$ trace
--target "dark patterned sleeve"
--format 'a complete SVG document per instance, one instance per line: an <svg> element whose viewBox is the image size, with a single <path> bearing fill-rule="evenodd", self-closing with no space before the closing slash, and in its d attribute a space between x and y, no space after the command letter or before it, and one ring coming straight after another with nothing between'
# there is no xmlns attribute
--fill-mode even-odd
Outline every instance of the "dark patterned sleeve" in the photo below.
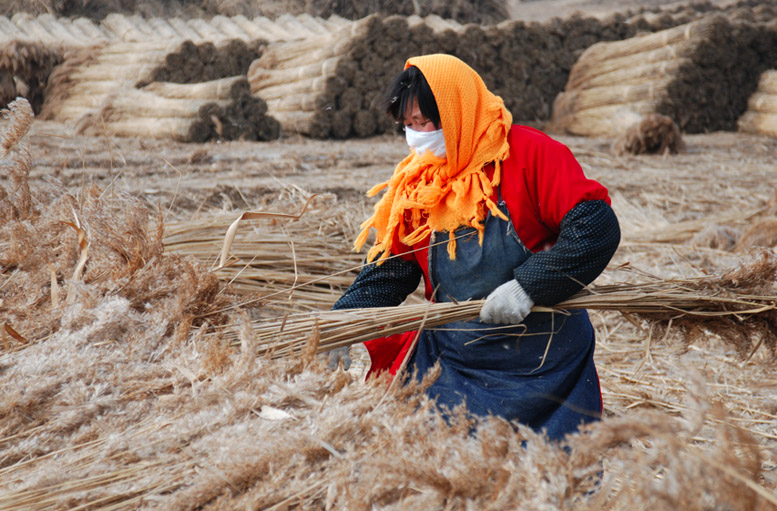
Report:
<svg viewBox="0 0 777 511"><path fill-rule="evenodd" d="M514 271L515 278L537 305L551 306L568 298L596 279L606 267L614 254L620 241L620 230L618 221L611 207L603 200L583 202L574 207L563 217L557 242L548 250L535 253Z"/></svg>
<svg viewBox="0 0 777 511"><path fill-rule="evenodd" d="M331 309L335 310L340 309L379 307L400 305L417 287L422 276L422 271L416 262L406 261L398 257L387 259L382 265L370 264L364 266L353 283L338 300Z"/></svg>

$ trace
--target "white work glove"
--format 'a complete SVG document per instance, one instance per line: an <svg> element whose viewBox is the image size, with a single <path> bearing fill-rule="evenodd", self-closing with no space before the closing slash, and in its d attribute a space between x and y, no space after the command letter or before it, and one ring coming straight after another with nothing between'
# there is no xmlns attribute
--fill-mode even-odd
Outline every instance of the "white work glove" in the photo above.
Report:
<svg viewBox="0 0 777 511"><path fill-rule="evenodd" d="M513 279L499 286L489 294L480 312L480 320L487 323L504 324L516 324L521 323L530 312L534 302L526 293L518 282Z"/></svg>
<svg viewBox="0 0 777 511"><path fill-rule="evenodd" d="M336 370L340 361L342 360L343 370L347 371L349 368L352 362L350 355L350 346L343 346L345 347L336 348L328 352L329 359L328 370Z"/></svg>

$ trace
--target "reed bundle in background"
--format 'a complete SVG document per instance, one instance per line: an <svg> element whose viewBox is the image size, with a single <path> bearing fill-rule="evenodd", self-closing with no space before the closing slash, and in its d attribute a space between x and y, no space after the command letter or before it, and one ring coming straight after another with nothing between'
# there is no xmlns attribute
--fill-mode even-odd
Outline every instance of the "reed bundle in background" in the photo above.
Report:
<svg viewBox="0 0 777 511"><path fill-rule="evenodd" d="M615 136L621 134L621 127L614 120L618 111L628 109L642 115L657 113L670 117L682 131L693 133L715 130L732 130L738 118L744 110L747 98L755 87L756 78L762 69L769 66L774 57L767 49L777 41L777 33L765 26L733 22L721 15L715 15L681 26L623 41L599 43L588 48L574 65L563 93L556 97L549 129L591 136Z"/></svg>
<svg viewBox="0 0 777 511"><path fill-rule="evenodd" d="M279 43L279 52L297 50L288 42L319 39L318 44L301 43L299 50L311 49L308 61L289 62L276 76L276 83L252 84L255 94L273 103L271 114L277 109L287 132L305 133L317 137L367 136L391 130L392 124L384 118L379 103L382 91L409 56L435 52L453 53L474 67L484 78L488 86L503 99L517 121L538 122L549 119L553 100L563 89L573 63L584 49L596 42L622 40L642 31L665 29L716 9L692 9L656 18L645 13L630 17L619 15L604 20L574 16L541 24L507 20L496 25L460 24L457 20L472 18L457 7L442 8L419 3L418 13L425 16L387 16L378 6L365 7L382 13L352 22L333 14L327 19L301 14L296 16L282 15L273 20L259 16L252 19L242 15L213 17L209 19L151 18L110 13L99 24L86 19L59 19L47 14L33 19L29 14L0 19L0 47L7 40L42 43L54 48L116 47L123 43L134 45L134 52L116 56L111 62L105 61L84 76L68 78L64 72L75 68L67 65L54 83L79 82L79 92L92 100L88 107L93 109L105 95L127 88L124 80L137 87L155 81L189 82L237 75L220 68L239 59L236 55L214 57L213 48L239 41L250 46L259 40ZM186 51L165 51L171 65L157 76L137 76L139 61L156 70L159 48L180 44L189 41ZM754 35L749 29L736 29L737 39L747 40L762 61L772 43L768 31ZM338 30L353 33L346 52L341 49L322 57ZM84 104L57 113L59 117L68 121L84 115ZM754 9L748 20L760 21L768 17L766 11ZM380 20L369 23L368 34L351 26L365 23L373 16ZM89 57L104 61L99 50ZM279 61L295 60L283 54ZM120 80L99 77L124 77ZM257 92L260 86L267 97ZM61 97L52 100L56 106ZM456 19L443 19L438 14ZM256 128L257 132L273 131ZM50 92L58 96L56 87Z"/></svg>
<svg viewBox="0 0 777 511"><path fill-rule="evenodd" d="M248 63L260 54L264 41L247 44L238 39L219 46L209 43L198 46L188 42L176 45L153 43L119 43L102 48L93 55L85 50L75 54L53 75L47 96L44 112L45 118L74 123L80 132L121 136L144 136L198 142L214 139L225 140L270 140L279 137L280 127L276 120L266 115L267 109L263 100L252 96L243 74Z"/></svg>
<svg viewBox="0 0 777 511"><path fill-rule="evenodd" d="M40 114L44 101L48 103L43 117L75 122L85 114L101 105L107 95L120 93L129 86L139 87L155 81L183 83L204 82L230 76L245 75L249 63L260 56L262 45L271 40L285 40L324 34L348 24L343 18L315 19L308 15L282 16L277 19L216 16L210 20L146 18L112 13L97 23L85 18L72 19L55 17L47 13L36 17L20 12L9 19L0 16L0 107L18 95L26 97L32 104L35 112ZM247 130L263 134L259 139L276 138L277 127L262 125L263 119L252 119L261 123ZM69 61L53 76L51 87L46 89L48 79L55 67L65 59L66 54ZM83 99L75 105L59 106L71 95L84 95ZM162 128L161 133L182 131L173 127Z"/></svg>
<svg viewBox="0 0 777 511"><path fill-rule="evenodd" d="M152 70L141 80L137 84L138 88L154 82L168 82L184 84L207 82L223 78L245 75L252 61L260 57L267 44L267 40L261 39L253 39L246 42L240 39L231 39L217 44L209 42L197 44L191 41L184 41L172 52L166 54L162 63Z"/></svg>
<svg viewBox="0 0 777 511"><path fill-rule="evenodd" d="M372 16L336 32L315 38L271 44L266 54L251 65L248 76L254 94L268 101L271 114L279 118L285 132L306 134L315 138L365 136L391 131L393 125L382 112L382 93L410 56L442 52L457 56L477 70L491 90L501 97L517 122L542 122L551 118L551 105L568 81L570 70L581 52L597 42L628 40L640 30L658 30L679 24L682 18L655 20L654 24L617 16L604 20L575 16L540 24L511 20L490 26L464 25L434 16ZM703 130L711 120L729 130L740 106L739 89L769 56L771 32L760 25L717 23L709 17L693 22L693 27L673 28L652 38L648 35L619 45L617 50L597 50L596 67L585 74L587 90L567 99L565 109L607 120L615 106L628 105L641 114L655 111L668 115L684 129ZM734 51L738 56L735 62L724 57ZM580 70L570 83L580 79Z"/></svg>
<svg viewBox="0 0 777 511"><path fill-rule="evenodd" d="M14 40L6 44L0 44L0 108L4 107L18 96L25 97L30 103L34 112L39 113L44 99L44 93L48 78L54 67L62 61L62 51L33 42L22 42Z"/></svg>
<svg viewBox="0 0 777 511"><path fill-rule="evenodd" d="M25 98L17 98L8 105L8 109L0 110L0 173L11 180L12 186L7 190L0 185L0 221L7 223L14 221L27 220L32 214L32 202L28 180L31 164L29 149L22 141L31 126L34 115L30 104Z"/></svg>
<svg viewBox="0 0 777 511"><path fill-rule="evenodd" d="M384 115L381 103L383 92L395 75L402 70L405 60L416 55L444 52L458 56L478 71L492 90L502 97L516 120L548 119L552 99L563 87L572 62L579 51L596 41L623 38L633 34L631 27L618 18L607 21L577 17L545 24L510 21L490 26L466 25L436 16L383 16L373 15L359 20L337 32L310 39L271 44L261 58L252 64L248 74L253 93L267 101L270 113L281 121L285 132L306 134L316 138L366 136L390 131L394 126Z"/></svg>
<svg viewBox="0 0 777 511"><path fill-rule="evenodd" d="M715 332L745 354L750 353L754 343L765 344L772 350L777 349L777 287L774 276L777 271L777 257L763 257L747 266L722 276L691 279L658 279L634 284L628 283L591 287L551 308L535 306L533 311L563 313L570 308L620 312L628 317L637 316L662 324L664 328L673 327L684 329L694 336L702 335L705 329ZM301 351L315 335L318 351L324 351L397 333L433 328L450 322L477 319L483 300L456 303L442 302L369 309L342 310L290 315L275 321L256 320L251 325L258 352L281 358ZM222 332L212 334L234 339L239 337L240 325L225 325Z"/></svg>
<svg viewBox="0 0 777 511"><path fill-rule="evenodd" d="M285 40L316 35L334 30L349 22L336 14L325 19L312 17L308 13L291 16L286 13L273 20L261 15L249 18L242 14L231 16L218 15L199 18L190 14L180 17L171 16L167 12L164 17L145 17L135 14L109 13L100 19L92 19L67 15L60 17L45 13L35 16L26 12L19 12L8 18L0 15L0 46L14 40L29 43L33 42L51 47L76 48L120 42L140 42L159 41L176 42L191 41L196 44L205 42L220 43L234 39L239 39L247 42L258 39L275 40Z"/></svg>
<svg viewBox="0 0 777 511"><path fill-rule="evenodd" d="M752 94L748 100L748 110L738 119L739 131L762 134L777 137L777 70L768 70L761 75L756 92Z"/></svg>

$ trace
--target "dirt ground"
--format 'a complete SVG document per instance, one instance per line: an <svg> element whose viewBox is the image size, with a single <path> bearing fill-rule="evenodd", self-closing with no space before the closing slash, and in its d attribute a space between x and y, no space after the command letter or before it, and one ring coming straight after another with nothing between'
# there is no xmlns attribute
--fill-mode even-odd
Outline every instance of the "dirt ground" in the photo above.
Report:
<svg viewBox="0 0 777 511"><path fill-rule="evenodd" d="M393 135L343 141L317 140L295 137L269 142L219 142L200 144L177 143L166 140L75 136L68 127L57 123L36 121L28 137L34 159L31 181L55 176L72 192L91 182L103 188L133 191L152 205L159 205L183 220L196 211L259 208L284 190L299 188L311 193L329 193L348 203L368 204L364 194L371 186L390 177L395 164L406 154L406 144L401 137ZM639 229L648 229L672 222L717 218L727 212L763 208L773 197L772 178L777 139L729 132L685 136L688 150L677 156L615 156L610 151L611 140L559 135L553 135L572 149L590 176L606 184L616 199L631 208L646 210L628 221L639 223L643 214L651 215Z"/></svg>

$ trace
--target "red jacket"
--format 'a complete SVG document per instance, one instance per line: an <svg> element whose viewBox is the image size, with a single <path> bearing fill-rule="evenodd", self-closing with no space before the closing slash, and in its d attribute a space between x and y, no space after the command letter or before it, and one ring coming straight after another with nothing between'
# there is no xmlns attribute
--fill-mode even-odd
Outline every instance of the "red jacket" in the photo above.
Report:
<svg viewBox="0 0 777 511"><path fill-rule="evenodd" d="M513 125L509 134L510 156L503 163L503 173L501 181L501 192L517 234L525 246L534 253L554 245L559 233L561 221L566 214L580 202L595 200L603 200L610 204L610 199L606 188L596 181L586 178L580 165L567 147L538 130L527 126ZM431 294L428 275L428 249L429 237L411 248L395 241L392 252L396 254L410 253L403 257L407 260L415 260L423 270L427 299Z"/></svg>

